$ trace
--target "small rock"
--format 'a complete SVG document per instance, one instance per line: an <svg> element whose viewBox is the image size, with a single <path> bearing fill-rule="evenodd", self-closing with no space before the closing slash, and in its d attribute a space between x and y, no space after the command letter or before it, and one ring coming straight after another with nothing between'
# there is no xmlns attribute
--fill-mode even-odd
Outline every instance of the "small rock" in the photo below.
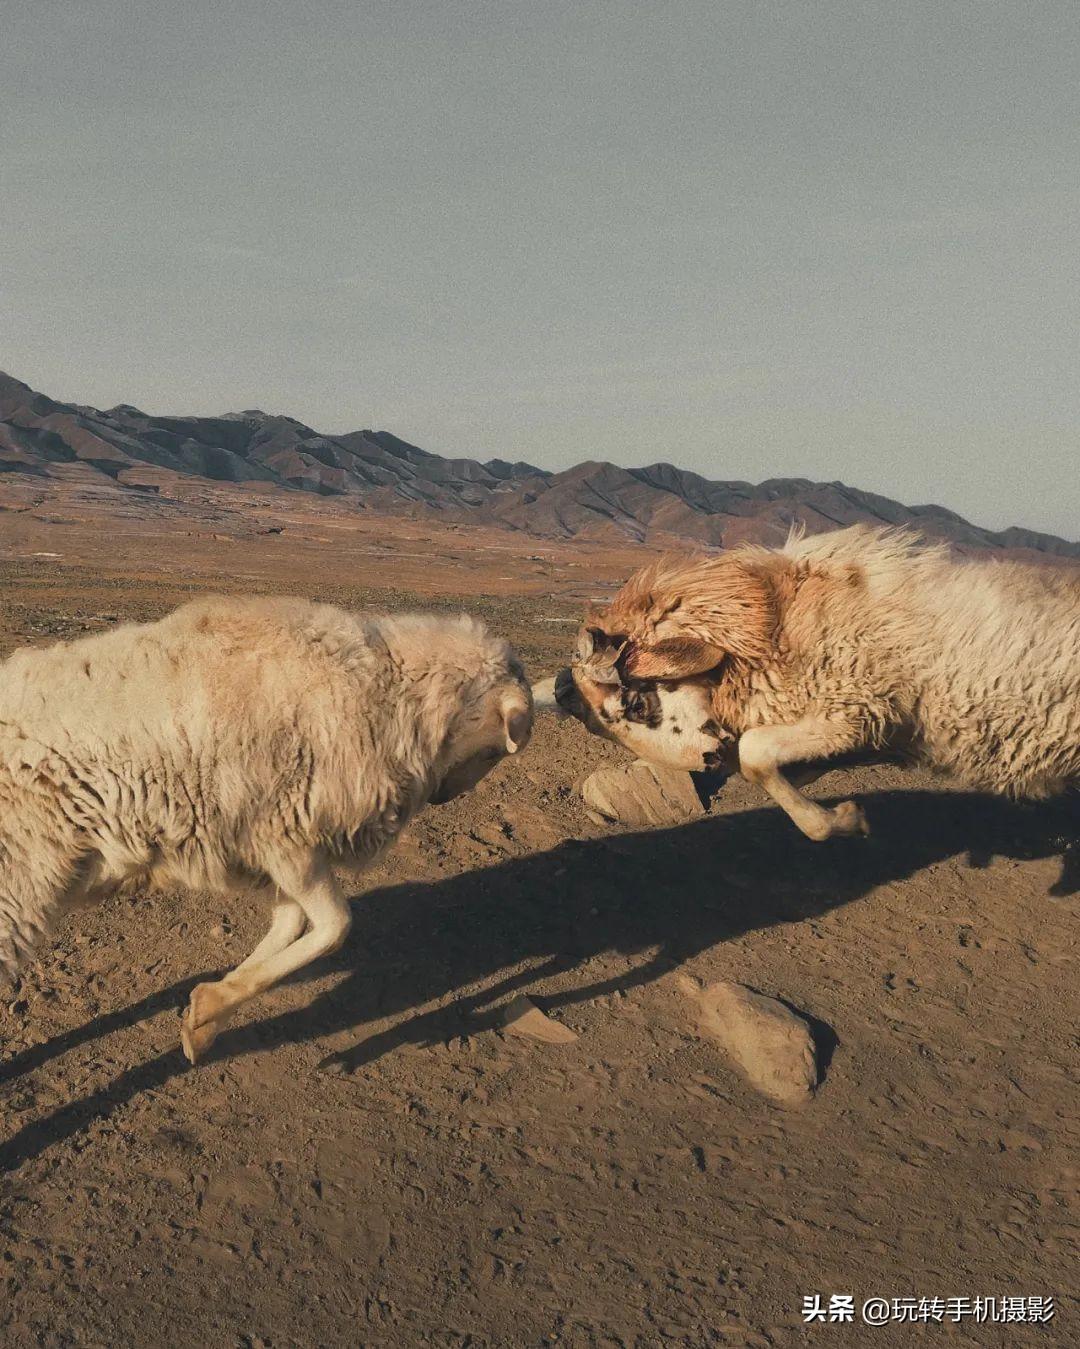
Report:
<svg viewBox="0 0 1080 1349"><path fill-rule="evenodd" d="M582 782L581 794L589 816L597 823L620 823L637 826L658 826L682 823L704 816L705 812L689 772L663 768L640 760L627 765L597 770Z"/></svg>
<svg viewBox="0 0 1080 1349"><path fill-rule="evenodd" d="M506 1033L522 1036L554 1044L563 1044L575 1041L580 1037L568 1027L550 1018L526 995L518 995L503 1009L503 1027Z"/></svg>
<svg viewBox="0 0 1080 1349"><path fill-rule="evenodd" d="M1042 1150L1042 1144L1031 1135L1016 1129L1007 1129L999 1141L999 1145L1002 1151L1028 1150L1037 1152Z"/></svg>
<svg viewBox="0 0 1080 1349"><path fill-rule="evenodd" d="M752 1085L775 1103L786 1108L796 1108L809 1102L819 1082L815 1044L807 1021L778 1000L731 981L720 981L704 987L686 975L679 978L680 989L698 1005L700 1033L720 1043L736 1062Z"/></svg>

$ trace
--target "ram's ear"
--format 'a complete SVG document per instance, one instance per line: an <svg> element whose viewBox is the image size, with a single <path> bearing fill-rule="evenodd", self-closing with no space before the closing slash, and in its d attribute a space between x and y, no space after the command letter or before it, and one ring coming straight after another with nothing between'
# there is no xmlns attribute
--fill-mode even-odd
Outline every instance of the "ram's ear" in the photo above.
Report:
<svg viewBox="0 0 1080 1349"><path fill-rule="evenodd" d="M530 737L532 726L532 710L522 699L514 698L504 702L502 710L506 753L515 754L526 745Z"/></svg>
<svg viewBox="0 0 1080 1349"><path fill-rule="evenodd" d="M720 648L690 635L685 635L658 640L647 645L631 644L620 660L620 668L627 676L638 679L676 680L701 674L718 666L727 654Z"/></svg>

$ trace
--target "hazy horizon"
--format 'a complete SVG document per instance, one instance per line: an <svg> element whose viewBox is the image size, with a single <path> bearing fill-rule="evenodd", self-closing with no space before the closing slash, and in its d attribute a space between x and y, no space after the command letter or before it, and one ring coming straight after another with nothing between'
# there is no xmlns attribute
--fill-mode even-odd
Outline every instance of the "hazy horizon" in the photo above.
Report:
<svg viewBox="0 0 1080 1349"><path fill-rule="evenodd" d="M595 458L633 467L665 460L709 478L838 480L913 504L937 502L990 529L1012 524L1079 537L1080 183L1077 176L1079 11L1069 3L761 4L688 0L675 7L592 0L541 5L317 2L301 8L270 0L151 9L129 0L8 0L0 65L0 296L7 316L0 367L60 401L205 415L259 406L332 433L372 426L442 455L526 460L555 471Z"/></svg>

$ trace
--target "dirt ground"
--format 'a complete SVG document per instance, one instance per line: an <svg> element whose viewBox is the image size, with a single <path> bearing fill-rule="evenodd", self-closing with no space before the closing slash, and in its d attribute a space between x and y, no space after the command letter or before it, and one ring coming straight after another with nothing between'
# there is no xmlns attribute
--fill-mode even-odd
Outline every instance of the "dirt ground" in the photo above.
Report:
<svg viewBox="0 0 1080 1349"><path fill-rule="evenodd" d="M600 828L587 820L574 783L619 753L570 724L543 721L526 756L500 766L472 797L427 811L359 893L347 948L254 1003L199 1068L188 1068L178 1048L178 1014L192 984L240 960L266 923L258 903L150 893L77 915L0 1008L0 1338L5 1346L564 1346L1015 1345L1080 1344L1080 1116L1077 1087L1077 905L1075 804L1020 808L890 769L827 777L818 795L859 794L873 837L813 845L746 783L728 782L699 823L646 833ZM517 642L538 676L563 656L584 599L607 590L641 554L362 519L270 494L258 512L225 491L198 501L138 503L105 519L78 482L68 498L35 501L21 486L0 497L0 652L159 613L200 590L284 590L348 604L468 606ZM741 980L816 1017L826 1079L808 1107L784 1113L748 1089L713 1044L697 1037L676 974ZM802 1298L811 1294L898 1297L1054 1296L1058 1313L1049 1324L803 1325ZM581 1037L549 1046L503 1035L498 1010L522 990Z"/></svg>

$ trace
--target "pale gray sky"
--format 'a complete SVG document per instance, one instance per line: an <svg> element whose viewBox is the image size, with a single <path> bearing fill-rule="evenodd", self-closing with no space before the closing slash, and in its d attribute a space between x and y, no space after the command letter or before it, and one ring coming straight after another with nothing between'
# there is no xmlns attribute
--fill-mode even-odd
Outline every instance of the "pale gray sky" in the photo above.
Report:
<svg viewBox="0 0 1080 1349"><path fill-rule="evenodd" d="M1080 4L1031 0L496 0L2 0L0 33L0 367L59 398L105 406L128 400L156 412L216 412L255 406L288 413L329 432L376 425L438 452L528 459L551 469L597 457L632 466L665 459L715 478L834 477L914 503L936 500L992 527L1015 522L1080 537Z"/></svg>

